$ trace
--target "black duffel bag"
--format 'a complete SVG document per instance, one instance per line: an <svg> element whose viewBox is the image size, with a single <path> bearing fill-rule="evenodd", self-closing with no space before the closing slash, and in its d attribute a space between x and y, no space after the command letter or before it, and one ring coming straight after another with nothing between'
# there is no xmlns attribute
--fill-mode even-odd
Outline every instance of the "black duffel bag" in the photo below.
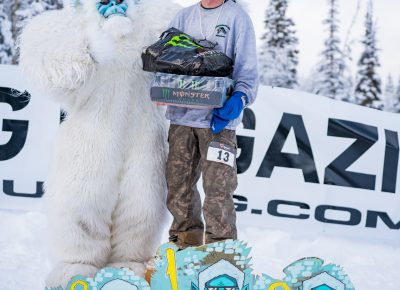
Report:
<svg viewBox="0 0 400 290"><path fill-rule="evenodd" d="M145 71L194 76L229 77L231 77L233 70L233 60L223 53L200 45L196 42L194 38L175 28L170 28L162 34L159 41L145 49L142 54L143 68Z"/></svg>

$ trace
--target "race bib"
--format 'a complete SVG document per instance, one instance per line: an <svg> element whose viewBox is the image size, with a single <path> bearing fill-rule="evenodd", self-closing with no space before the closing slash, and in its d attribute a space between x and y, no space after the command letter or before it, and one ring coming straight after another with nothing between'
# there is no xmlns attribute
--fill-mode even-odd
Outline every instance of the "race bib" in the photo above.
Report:
<svg viewBox="0 0 400 290"><path fill-rule="evenodd" d="M234 147L218 142L212 141L214 142L211 142L208 148L207 159L209 161L211 161L225 164L229 166L234 167L234 164L236 156L236 150Z"/></svg>

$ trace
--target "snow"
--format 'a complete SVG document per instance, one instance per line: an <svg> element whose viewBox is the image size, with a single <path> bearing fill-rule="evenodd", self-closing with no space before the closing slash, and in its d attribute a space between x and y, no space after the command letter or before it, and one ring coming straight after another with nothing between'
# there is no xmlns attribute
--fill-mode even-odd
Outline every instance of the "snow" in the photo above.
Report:
<svg viewBox="0 0 400 290"><path fill-rule="evenodd" d="M324 259L326 263L332 262L342 265L354 284L356 289L363 290L375 290L379 289L392 290L400 289L398 281L400 258L400 247L362 242L337 238L320 237L300 238L283 231L254 228L239 229L239 235L241 239L247 241L252 249L253 263L256 273L264 273L279 279L284 277L282 269L296 260L305 257L317 256ZM34 212L0 211L0 290L31 290L44 289L43 282L45 277L51 266L48 250L48 246L46 237L47 225L46 216L42 213ZM165 228L164 240L167 241L167 233Z"/></svg>
<svg viewBox="0 0 400 290"><path fill-rule="evenodd" d="M42 213L32 212L28 213L16 212L0 211L0 290L23 290L27 289L31 290L44 289L43 280L50 268L50 263L48 256L46 238L46 218Z"/></svg>

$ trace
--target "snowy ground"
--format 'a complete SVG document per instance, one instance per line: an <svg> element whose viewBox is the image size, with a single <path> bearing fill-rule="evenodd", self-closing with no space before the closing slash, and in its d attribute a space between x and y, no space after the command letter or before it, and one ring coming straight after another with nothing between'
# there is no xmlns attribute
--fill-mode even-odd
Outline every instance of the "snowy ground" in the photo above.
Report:
<svg viewBox="0 0 400 290"><path fill-rule="evenodd" d="M400 289L399 279L400 275L400 247L372 244L361 244L354 241L327 238L304 239L295 237L286 232L249 228L240 231L240 237L248 242L253 248L253 264L257 273L263 272L277 278L283 278L282 269L293 261L306 256L317 256L324 259L327 263L334 262L342 265L350 277L357 290L396 290ZM41 213L34 212L28 213L0 211L0 290L42 290L44 277L50 268L50 262L48 258L46 235L46 217Z"/></svg>

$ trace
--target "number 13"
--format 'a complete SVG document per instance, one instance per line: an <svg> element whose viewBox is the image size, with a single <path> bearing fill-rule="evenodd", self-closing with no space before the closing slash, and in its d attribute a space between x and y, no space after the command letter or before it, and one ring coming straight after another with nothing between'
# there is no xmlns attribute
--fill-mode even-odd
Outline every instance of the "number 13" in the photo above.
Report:
<svg viewBox="0 0 400 290"><path fill-rule="evenodd" d="M219 153L219 155L217 159L222 161L223 160L224 162L228 162L229 160L230 155L229 152L228 152L221 150L217 152ZM226 158L222 159L222 153L226 154L225 155L225 157Z"/></svg>

